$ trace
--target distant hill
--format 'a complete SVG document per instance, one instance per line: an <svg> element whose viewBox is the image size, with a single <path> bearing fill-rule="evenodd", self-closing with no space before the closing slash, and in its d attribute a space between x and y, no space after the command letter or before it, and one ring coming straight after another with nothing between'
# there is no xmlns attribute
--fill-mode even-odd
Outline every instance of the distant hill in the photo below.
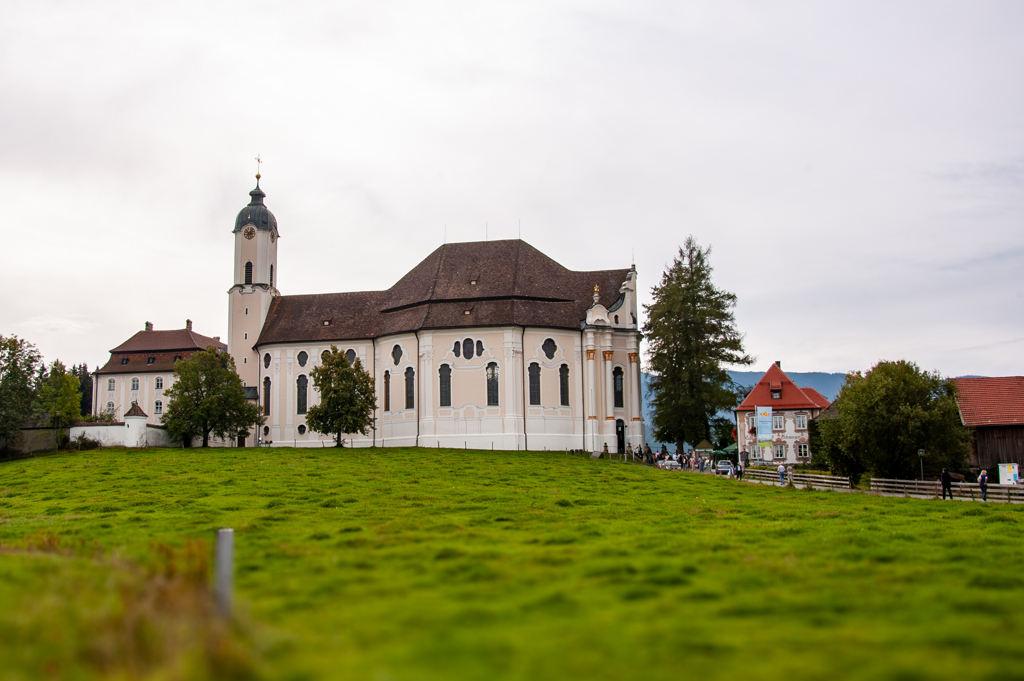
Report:
<svg viewBox="0 0 1024 681"><path fill-rule="evenodd" d="M845 379L845 374L841 373L806 372L785 372L799 387L812 387L831 401L835 399ZM647 433L646 441L654 451L660 450L662 443L653 439L652 410L649 400L648 389L649 377L648 373L642 373L643 393L642 397L645 422ZM741 385L751 387L763 376L764 372L729 371L729 374L733 381ZM675 443L665 443L670 451L674 451ZM732 412L723 412L722 415L732 419Z"/></svg>

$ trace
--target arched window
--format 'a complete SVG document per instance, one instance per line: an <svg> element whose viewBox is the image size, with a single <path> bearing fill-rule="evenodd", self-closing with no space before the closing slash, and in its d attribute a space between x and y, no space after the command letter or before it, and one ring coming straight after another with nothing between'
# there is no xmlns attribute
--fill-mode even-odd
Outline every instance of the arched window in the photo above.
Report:
<svg viewBox="0 0 1024 681"><path fill-rule="evenodd" d="M157 416L158 415L162 414L163 405L162 401L158 400L156 401L155 402L154 408L154 412Z"/></svg>
<svg viewBox="0 0 1024 681"><path fill-rule="evenodd" d="M304 351L300 351L297 356L297 360L300 367L305 367L308 360L308 354Z"/></svg>
<svg viewBox="0 0 1024 681"><path fill-rule="evenodd" d="M459 358L461 355L461 341L455 341L453 348L453 353L456 358Z"/></svg>
<svg viewBox="0 0 1024 681"><path fill-rule="evenodd" d="M403 355L403 351L399 345L394 345L392 352L392 356L394 364L398 365Z"/></svg>
<svg viewBox="0 0 1024 681"><path fill-rule="evenodd" d="M160 390L162 390L164 386L163 383L163 377L156 377L155 380L155 389Z"/></svg>
<svg viewBox="0 0 1024 681"><path fill-rule="evenodd" d="M544 341L542 345L542 350L547 358L550 360L554 358L557 347L553 339L549 338Z"/></svg>
<svg viewBox="0 0 1024 681"><path fill-rule="evenodd" d="M484 353L484 347L482 341L478 340L476 342L476 355L482 357Z"/></svg>
<svg viewBox="0 0 1024 681"><path fill-rule="evenodd" d="M624 404L623 395L623 371L620 367L616 367L613 371L614 404L615 408L622 408Z"/></svg>
<svg viewBox="0 0 1024 681"><path fill-rule="evenodd" d="M273 264L271 264L269 270L269 283L270 287L274 287L274 268Z"/></svg>
<svg viewBox="0 0 1024 681"><path fill-rule="evenodd" d="M463 341L463 354L465 359L470 360L474 357L474 344L472 340L468 338Z"/></svg>
<svg viewBox="0 0 1024 681"><path fill-rule="evenodd" d="M415 406L414 402L415 386L415 373L412 367L408 367L405 372L405 409L413 409Z"/></svg>
<svg viewBox="0 0 1024 681"><path fill-rule="evenodd" d="M535 362L530 364L528 368L529 380L529 401L530 405L541 405L540 376L540 366Z"/></svg>
<svg viewBox="0 0 1024 681"><path fill-rule="evenodd" d="M264 357L264 367L268 369L271 363L271 357L269 353L266 353Z"/></svg>
<svg viewBox="0 0 1024 681"><path fill-rule="evenodd" d="M390 375L390 371L384 371L384 411L391 411L391 404Z"/></svg>
<svg viewBox="0 0 1024 681"><path fill-rule="evenodd" d="M321 361L322 363L327 361L330 356L330 350L324 350L321 355Z"/></svg>
<svg viewBox="0 0 1024 681"><path fill-rule="evenodd" d="M264 377L263 388L264 393L263 397L264 405L264 415L269 417L270 413L271 401L270 395L271 389L271 379L268 377Z"/></svg>
<svg viewBox="0 0 1024 681"><path fill-rule="evenodd" d="M497 362L489 362L486 367L487 402L488 406L499 406L499 372Z"/></svg>
<svg viewBox="0 0 1024 681"><path fill-rule="evenodd" d="M308 380L305 375L301 375L296 379L297 396L296 394L297 414L303 414L307 413L307 390Z"/></svg>
<svg viewBox="0 0 1024 681"><path fill-rule="evenodd" d="M569 406L569 369L568 365L564 364L560 366L559 373L560 395L560 404L563 406Z"/></svg>
<svg viewBox="0 0 1024 681"><path fill-rule="evenodd" d="M245 264L244 277L244 284L252 284L252 278L253 266L251 260Z"/></svg>
<svg viewBox="0 0 1024 681"><path fill-rule="evenodd" d="M139 378L135 377L134 376L131 380L131 390L135 391L139 390L139 384L140 386Z"/></svg>
<svg viewBox="0 0 1024 681"><path fill-rule="evenodd" d="M440 407L451 407L451 367L447 364L442 364L439 368Z"/></svg>
<svg viewBox="0 0 1024 681"><path fill-rule="evenodd" d="M107 414L111 415L114 414L115 406L113 402L107 402L106 406L106 410Z"/></svg>
<svg viewBox="0 0 1024 681"><path fill-rule="evenodd" d="M115 390L116 384L116 382L114 378L109 378L107 381L107 391L111 391Z"/></svg>
<svg viewBox="0 0 1024 681"><path fill-rule="evenodd" d="M349 349L346 353L346 358L350 364L354 364L356 359L356 353L353 349Z"/></svg>

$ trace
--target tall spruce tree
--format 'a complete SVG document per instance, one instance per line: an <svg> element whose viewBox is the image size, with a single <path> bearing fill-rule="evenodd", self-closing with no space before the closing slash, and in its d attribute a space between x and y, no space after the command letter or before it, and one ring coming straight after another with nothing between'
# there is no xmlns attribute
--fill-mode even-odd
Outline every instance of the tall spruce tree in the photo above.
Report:
<svg viewBox="0 0 1024 681"><path fill-rule="evenodd" d="M740 366L753 364L753 358L744 353L742 336L735 327L734 311L736 295L714 286L709 258L712 248L702 249L691 234L686 240L658 285L652 288L653 304L644 306L647 318L643 330L648 346L649 393L652 397L654 434L658 440L676 443L681 449L683 441L695 444L704 439L712 439L712 424L717 412L734 407L736 403L735 389L725 367L729 365Z"/></svg>
<svg viewBox="0 0 1024 681"><path fill-rule="evenodd" d="M52 430L55 448L59 449L64 445L69 428L77 421L81 420L81 397L79 391L80 383L78 377L66 368L60 360L55 360L49 367L45 379L39 390L37 398L37 411Z"/></svg>

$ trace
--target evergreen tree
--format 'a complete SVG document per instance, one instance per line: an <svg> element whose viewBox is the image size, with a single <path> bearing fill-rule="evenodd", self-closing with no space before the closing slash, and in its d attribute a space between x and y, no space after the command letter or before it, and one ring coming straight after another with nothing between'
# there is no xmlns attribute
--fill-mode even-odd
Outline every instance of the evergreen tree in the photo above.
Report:
<svg viewBox="0 0 1024 681"><path fill-rule="evenodd" d="M71 371L79 380L80 385L79 390L81 406L81 415L87 415L91 414L92 405L93 381L91 374L89 372L87 364L83 363L72 367Z"/></svg>
<svg viewBox="0 0 1024 681"><path fill-rule="evenodd" d="M68 370L59 360L55 360L49 367L38 394L37 412L44 417L46 423L52 429L55 447L59 449L64 443L68 428L81 419L81 398L79 392L80 383L78 377Z"/></svg>
<svg viewBox="0 0 1024 681"><path fill-rule="evenodd" d="M35 374L41 357L34 345L16 336L6 337L0 335L0 452L9 452L16 447L22 424L31 413L35 393L34 386Z"/></svg>
<svg viewBox="0 0 1024 681"><path fill-rule="evenodd" d="M824 459L835 473L858 476L867 470L879 477L894 479L912 479L918 476L920 468L919 449L926 450L924 465L928 475L937 475L944 467L954 471L964 470L970 434L962 423L955 395L955 384L937 373L922 371L913 361L880 361L865 376L858 372L848 374L843 387L829 410L815 421L811 444L815 457Z"/></svg>
<svg viewBox="0 0 1024 681"><path fill-rule="evenodd" d="M264 419L256 405L245 400L243 387L237 373L233 359L228 353L210 346L188 358L178 360L174 366L175 378L172 386L163 392L169 403L161 420L172 435L185 439L202 437L202 447L208 447L211 433L218 438L235 438L247 435L253 426L263 425Z"/></svg>
<svg viewBox="0 0 1024 681"><path fill-rule="evenodd" d="M652 397L654 434L657 440L674 442L681 448L684 441L695 444L704 439L713 440L711 425L718 411L734 407L736 403L735 388L726 370L725 365L750 365L754 360L744 353L741 334L735 328L734 309L737 300L735 294L714 287L709 259L711 248L701 249L693 237L689 236L658 284L652 289L653 303L645 307L647 319L642 330L648 343L649 391Z"/></svg>
<svg viewBox="0 0 1024 681"><path fill-rule="evenodd" d="M306 423L312 429L320 433L334 436L337 446L343 446L342 434L358 433L366 435L368 430L373 428L373 413L376 408L374 379L362 366L358 357L354 364L350 364L345 354L332 345L331 350L324 358L320 366L313 368L310 374L320 397L320 403L309 408L306 417Z"/></svg>

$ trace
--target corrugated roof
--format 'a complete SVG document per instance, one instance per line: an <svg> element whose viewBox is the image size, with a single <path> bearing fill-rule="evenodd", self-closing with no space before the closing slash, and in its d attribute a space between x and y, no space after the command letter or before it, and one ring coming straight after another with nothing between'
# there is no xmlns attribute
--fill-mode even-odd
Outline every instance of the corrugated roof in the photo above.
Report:
<svg viewBox="0 0 1024 681"><path fill-rule="evenodd" d="M512 325L578 329L593 301L594 285L600 286L599 301L610 308L620 296L619 290L629 273L629 269L582 272L571 271L519 239L495 241L446 244L438 248L388 290L276 297L272 302L257 345L272 343L366 339L427 328L455 328Z"/></svg>
<svg viewBox="0 0 1024 681"><path fill-rule="evenodd" d="M772 364L745 399L734 411L752 411L758 406L772 407L773 409L826 409L831 403L814 388L800 388L785 374L777 364ZM780 399L772 399L772 392L780 392Z"/></svg>
<svg viewBox="0 0 1024 681"><path fill-rule="evenodd" d="M1006 377L976 378L960 378L954 379L961 416L964 424L971 427L998 425L1024 425L1024 377L1020 376Z"/></svg>

